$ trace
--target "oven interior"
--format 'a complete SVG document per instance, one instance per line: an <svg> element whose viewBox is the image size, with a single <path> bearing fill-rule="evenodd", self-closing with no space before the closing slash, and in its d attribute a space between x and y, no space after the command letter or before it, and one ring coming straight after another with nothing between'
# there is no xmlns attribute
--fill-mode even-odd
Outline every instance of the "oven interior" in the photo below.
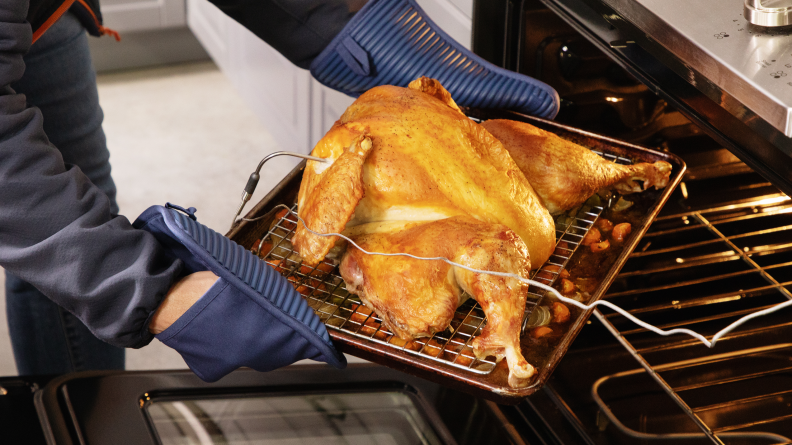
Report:
<svg viewBox="0 0 792 445"><path fill-rule="evenodd" d="M625 70L538 0L495 2L477 2L473 49L495 63L535 77L558 89L563 105L556 120L565 124L675 154L684 159L689 170L604 297L642 319L664 329L685 327L709 336L743 316L792 299L792 203L789 198ZM765 444L792 443L792 325L789 308L752 320L727 335L712 350L684 336L660 337L634 325L606 309L595 312L543 390L516 407L502 407L510 416L524 417L528 411L538 416L560 443L702 443Z"/></svg>

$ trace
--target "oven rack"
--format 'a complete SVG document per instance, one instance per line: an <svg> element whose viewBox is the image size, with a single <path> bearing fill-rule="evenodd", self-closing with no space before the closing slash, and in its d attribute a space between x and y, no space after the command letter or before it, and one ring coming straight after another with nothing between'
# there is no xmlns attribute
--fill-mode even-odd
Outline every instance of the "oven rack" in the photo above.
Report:
<svg viewBox="0 0 792 445"><path fill-rule="evenodd" d="M735 184L720 192L720 203L708 208L663 216L656 219L604 297L644 320L664 329L683 327L695 330L710 338L719 330L742 316L774 305L792 298L792 200L783 194L766 192L768 187L750 186L765 192L751 199L743 199L748 187ZM657 337L613 314L595 310L594 314L661 387L702 431L702 436L719 445L736 438L764 439L757 443L790 443L792 435L792 324L789 311L782 311L753 320L724 336L712 350L685 336ZM689 196L701 193L714 194L712 190L695 190L688 185Z"/></svg>
<svg viewBox="0 0 792 445"><path fill-rule="evenodd" d="M294 214L283 211L260 241L256 253L288 279L303 296L320 319L330 329L341 331L392 348L478 374L488 374L495 368L496 362L493 357L477 358L470 344L473 338L480 334L486 323L485 314L476 301L466 293L463 297L466 301L457 310L449 328L430 337L406 341L402 340L387 329L376 314L365 307L357 296L348 292L334 262L325 259L314 267L305 266L290 242L298 221ZM531 279L552 286L606 206L585 204L572 215L562 215L556 222L557 247L547 261L531 274ZM529 285L522 327L527 327L530 315L546 292ZM615 162L630 163L628 159L607 154L597 153ZM298 207L295 203L290 209L296 213Z"/></svg>

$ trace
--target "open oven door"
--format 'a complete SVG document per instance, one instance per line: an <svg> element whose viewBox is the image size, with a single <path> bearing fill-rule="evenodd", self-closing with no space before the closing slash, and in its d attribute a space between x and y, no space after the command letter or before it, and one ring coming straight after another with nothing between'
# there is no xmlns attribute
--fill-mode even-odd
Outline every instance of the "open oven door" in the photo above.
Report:
<svg viewBox="0 0 792 445"><path fill-rule="evenodd" d="M205 383L188 370L127 372L119 371L93 371L70 374L52 380L35 394L35 405L47 443L54 444L227 444L425 444L524 444L534 428L509 421L496 405L389 368L371 364L352 364L344 371L322 365L310 366L297 365L266 373L243 369L232 373L215 383Z"/></svg>
<svg viewBox="0 0 792 445"><path fill-rule="evenodd" d="M439 387L386 368L363 364L351 366L344 372L325 366L295 366L268 373L239 370L212 384L204 383L189 371L132 372L98 371L69 374L54 380L35 394L35 405L48 443L57 444L212 444L457 444L430 401L436 398Z"/></svg>

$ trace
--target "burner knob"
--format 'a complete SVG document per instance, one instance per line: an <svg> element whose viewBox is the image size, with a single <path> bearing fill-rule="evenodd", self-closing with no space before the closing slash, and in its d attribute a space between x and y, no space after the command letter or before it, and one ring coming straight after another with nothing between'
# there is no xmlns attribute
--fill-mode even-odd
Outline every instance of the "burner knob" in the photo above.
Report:
<svg viewBox="0 0 792 445"><path fill-rule="evenodd" d="M751 23L759 26L770 27L775 27L786 26L792 24L792 0L744 0L744 7L743 16Z"/></svg>

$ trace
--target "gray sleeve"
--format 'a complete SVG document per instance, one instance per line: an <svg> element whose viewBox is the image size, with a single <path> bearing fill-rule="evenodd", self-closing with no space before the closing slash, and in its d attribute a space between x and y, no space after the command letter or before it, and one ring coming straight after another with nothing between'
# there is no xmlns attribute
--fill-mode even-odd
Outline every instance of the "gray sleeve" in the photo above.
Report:
<svg viewBox="0 0 792 445"><path fill-rule="evenodd" d="M365 1L355 0L208 0L223 12L244 26L279 52L298 67L308 69L311 63L344 27Z"/></svg>
<svg viewBox="0 0 792 445"><path fill-rule="evenodd" d="M81 319L98 338L120 347L142 347L153 339L147 328L149 319L181 269L181 262L168 258L150 233L133 229L125 217L111 217L109 199L74 166L65 166L59 152L49 142L43 130L41 113L36 108L27 108L24 96L14 92L8 85L20 78L24 71L23 56L31 46L31 26L25 21L28 1L0 0L0 266L31 283L54 301Z"/></svg>

